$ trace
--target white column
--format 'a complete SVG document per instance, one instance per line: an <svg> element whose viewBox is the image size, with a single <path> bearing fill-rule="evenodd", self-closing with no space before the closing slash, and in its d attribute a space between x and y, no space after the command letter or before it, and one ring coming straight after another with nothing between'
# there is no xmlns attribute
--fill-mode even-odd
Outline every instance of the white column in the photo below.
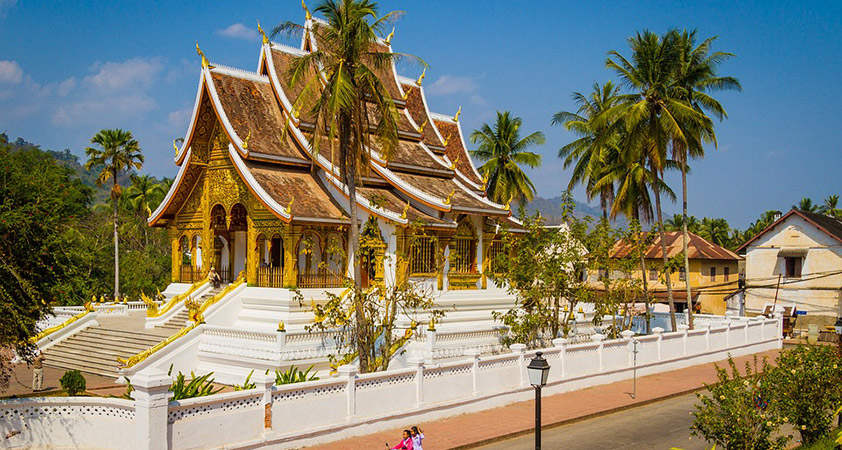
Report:
<svg viewBox="0 0 842 450"><path fill-rule="evenodd" d="M599 363L598 368L599 372L603 372L603 359L604 361L603 355L605 335L597 333L591 337L592 341L597 342L598 344L597 352L598 356L598 361Z"/></svg>
<svg viewBox="0 0 842 450"><path fill-rule="evenodd" d="M662 357L662 342L664 329L661 327L656 327L652 329L652 333L658 337L656 342L657 346L657 360L661 361Z"/></svg>
<svg viewBox="0 0 842 450"><path fill-rule="evenodd" d="M415 369L416 395L416 407L421 405L423 402L423 386L424 364L424 358L418 357L411 357L407 360L410 367Z"/></svg>
<svg viewBox="0 0 842 450"><path fill-rule="evenodd" d="M553 346L560 348L559 356L561 368L561 378L564 379L566 372L566 356L568 343L569 341L565 338L557 338L552 340Z"/></svg>
<svg viewBox="0 0 842 450"><path fill-rule="evenodd" d="M726 320L725 324L726 326L726 349L730 349L731 343L731 330L732 322L729 317L729 320Z"/></svg>
<svg viewBox="0 0 842 450"><path fill-rule="evenodd" d="M472 376L473 396L476 396L478 392L478 373L479 369L478 365L481 352L476 349L468 349L463 353L472 361Z"/></svg>
<svg viewBox="0 0 842 450"><path fill-rule="evenodd" d="M705 331L705 347L706 351L710 351L710 329L711 325L707 323L705 324L699 325L699 327L704 329Z"/></svg>
<svg viewBox="0 0 842 450"><path fill-rule="evenodd" d="M633 364L633 350L632 346L631 341L635 333L630 330L625 330L620 333L622 337L626 342L629 347L628 363L631 367Z"/></svg>
<svg viewBox="0 0 842 450"><path fill-rule="evenodd" d="M689 326L685 324L681 324L677 326L679 332L682 333L683 349L683 355L686 356L687 354L687 348L688 334Z"/></svg>
<svg viewBox="0 0 842 450"><path fill-rule="evenodd" d="M135 401L135 423L136 429L135 448L153 450L168 450L168 398L172 395L169 391L172 381L169 375L158 369L150 368L140 371L130 379L135 390L130 394Z"/></svg>
<svg viewBox="0 0 842 450"><path fill-rule="evenodd" d="M428 329L426 333L427 339L427 349L426 364L432 364L434 357L434 350L436 345L437 335L437 331Z"/></svg>
<svg viewBox="0 0 842 450"><path fill-rule="evenodd" d="M259 373L253 375L252 382L255 383L257 389L261 389L263 392L261 403L263 407L264 415L264 433L270 432L272 428L272 391L275 381L275 377L267 374Z"/></svg>
<svg viewBox="0 0 842 450"><path fill-rule="evenodd" d="M347 407L347 420L351 420L355 415L355 381L358 371L357 366L348 364L350 365L341 365L338 370L339 376L346 379Z"/></svg>
<svg viewBox="0 0 842 450"><path fill-rule="evenodd" d="M516 354L518 358L517 366L519 373L520 386L524 388L527 384L525 367L524 353L527 345L518 343L519 344L512 344L510 347L511 351Z"/></svg>

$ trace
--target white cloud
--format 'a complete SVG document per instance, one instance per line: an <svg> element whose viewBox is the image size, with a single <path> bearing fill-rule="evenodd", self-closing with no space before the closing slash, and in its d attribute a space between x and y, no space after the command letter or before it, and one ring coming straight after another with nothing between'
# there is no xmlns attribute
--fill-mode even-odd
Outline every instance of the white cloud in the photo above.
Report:
<svg viewBox="0 0 842 450"><path fill-rule="evenodd" d="M77 81L75 77L71 77L59 83L57 91L58 95L63 97L68 95L77 85Z"/></svg>
<svg viewBox="0 0 842 450"><path fill-rule="evenodd" d="M190 119L193 108L189 107L184 109L173 111L168 114L168 123L174 127L179 128L186 128Z"/></svg>
<svg viewBox="0 0 842 450"><path fill-rule="evenodd" d="M431 95L449 95L459 93L470 93L474 92L478 89L478 85L473 77L465 76L459 76L443 75L434 82L425 88L426 92Z"/></svg>
<svg viewBox="0 0 842 450"><path fill-rule="evenodd" d="M0 84L20 84L23 78L23 71L16 61L0 60ZM0 7L2 7L2 0L0 0Z"/></svg>
<svg viewBox="0 0 842 450"><path fill-rule="evenodd" d="M253 41L257 41L259 38L257 31L255 29L247 27L241 23L235 23L224 29L217 30L216 34L230 38L241 39Z"/></svg>
<svg viewBox="0 0 842 450"><path fill-rule="evenodd" d="M135 58L122 62L95 63L92 67L95 73L84 78L83 82L95 90L101 91L116 91L128 89L135 91L150 86L164 68L160 59L156 58L146 59Z"/></svg>
<svg viewBox="0 0 842 450"><path fill-rule="evenodd" d="M17 2L17 0L0 0L0 18L5 18L6 14L6 12L15 6Z"/></svg>

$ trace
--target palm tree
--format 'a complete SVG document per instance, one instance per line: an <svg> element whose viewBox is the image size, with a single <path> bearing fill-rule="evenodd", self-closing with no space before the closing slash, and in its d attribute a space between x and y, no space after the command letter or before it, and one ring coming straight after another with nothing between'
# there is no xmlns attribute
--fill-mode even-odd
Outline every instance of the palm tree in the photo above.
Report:
<svg viewBox="0 0 842 450"><path fill-rule="evenodd" d="M668 218L665 222L665 231L683 231L685 224L688 231L694 233L698 233L699 221L695 216L686 216L686 220L684 214L674 214L672 218Z"/></svg>
<svg viewBox="0 0 842 450"><path fill-rule="evenodd" d="M661 184L656 180L661 180L667 164L667 150L670 144L678 143L688 148L701 146L695 140L699 134L690 131L711 129L712 125L709 119L686 102L674 96L675 74L680 67L681 55L679 43L674 32L667 33L663 38L647 30L629 39L632 55L631 62L616 51L611 50L605 66L615 71L632 91L627 102L617 107L627 135L625 140L626 152L634 155L633 160L644 159L654 181L652 185L663 256L664 267L669 266L669 261L664 232L661 202ZM665 277L672 329L676 329L674 301L670 277Z"/></svg>
<svg viewBox="0 0 842 450"><path fill-rule="evenodd" d="M731 230L726 220L721 218L713 219L706 217L702 219L699 229L699 236L710 242L723 247L727 245L730 235Z"/></svg>
<svg viewBox="0 0 842 450"><path fill-rule="evenodd" d="M798 204L792 205L792 209L797 209L805 212L809 212L814 213L819 212L820 206L814 203L810 197L805 197L800 200Z"/></svg>
<svg viewBox="0 0 842 450"><path fill-rule="evenodd" d="M821 206L820 211L821 213L835 218L839 218L842 211L838 210L839 195L833 194L825 198L823 206Z"/></svg>
<svg viewBox="0 0 842 450"><path fill-rule="evenodd" d="M348 190L350 222L349 235L352 253L355 257L353 267L354 289L357 294L361 293L360 240L356 186L362 170L367 164L373 145L387 158L398 145L398 114L391 95L375 74L390 67L393 61L406 56L384 51L378 44L379 36L384 36L388 26L399 14L393 11L379 18L377 4L369 0L323 0L313 11L324 16L327 22L313 21L312 30L318 44L316 49L293 60L287 75L291 84L303 84L303 89L294 103L296 109L312 120L314 127L310 133L312 149L317 153L324 138L332 147L337 144L340 176ZM370 363L364 340L365 319L362 295L354 295L357 351L361 372L368 372ZM273 35L294 33L302 30L302 26L285 21L273 29Z"/></svg>
<svg viewBox="0 0 842 450"><path fill-rule="evenodd" d="M166 193L165 187L163 184L155 182L154 178L148 175L135 175L131 175L132 185L127 189L124 198L127 204L137 215L145 220L151 215L151 208L152 204L157 204ZM143 233L145 245L148 245L148 227L144 227Z"/></svg>
<svg viewBox="0 0 842 450"><path fill-rule="evenodd" d="M728 117L726 111L718 101L709 95L710 91L727 90L742 90L738 80L732 77L722 77L717 74L717 67L735 54L722 52L710 52L716 37L708 38L696 46L696 31L685 32L670 31L677 42L680 54L680 63L675 75L674 96L678 99L685 101L701 114L710 113L721 120ZM680 163L682 183L682 214L684 218L683 235L683 249L685 273L690 273L688 248L689 236L687 218L687 165L690 158L699 159L704 157L704 149L701 143L706 142L716 144L716 138L713 128L691 126L688 132L694 135L692 139L686 141L674 139L672 145L673 158ZM685 286L688 305L688 326L693 329L693 305L689 277L685 277Z"/></svg>
<svg viewBox="0 0 842 450"><path fill-rule="evenodd" d="M535 168L541 165L541 155L526 151L530 146L545 144L545 136L541 131L534 132L522 138L520 137L521 117L512 117L509 111L502 112L498 111L493 128L489 124L484 124L470 135L471 142L478 145L478 149L469 152L484 164L478 169L487 180L486 193L489 199L502 204L514 200L522 204L533 199L536 191L532 182L522 170L521 165Z"/></svg>
<svg viewBox="0 0 842 450"><path fill-rule="evenodd" d="M86 147L86 153L88 160L85 165L85 169L89 171L96 167L102 167L96 182L100 187L112 179L111 196L113 207L114 239L114 254L115 276L114 295L115 299L119 297L119 248L118 225L118 202L122 194L118 181L118 177L122 172L141 168L145 161L138 143L133 137L131 132L120 129L103 129L91 139L91 143L99 147Z"/></svg>
<svg viewBox="0 0 842 450"><path fill-rule="evenodd" d="M596 182L602 178L609 164L609 149L619 144L619 135L613 125L614 120L604 120L599 116L617 104L622 98L619 94L620 87L609 81L601 86L595 82L589 96L574 91L572 98L577 106L577 112L560 111L553 115L551 124L556 125L563 125L566 130L573 132L581 137L558 150L558 157L564 159L564 168L575 165L567 190L571 190L578 184L584 185L588 201L599 195L603 219L607 219L609 210L613 201L615 185L606 181L599 190L595 189Z"/></svg>

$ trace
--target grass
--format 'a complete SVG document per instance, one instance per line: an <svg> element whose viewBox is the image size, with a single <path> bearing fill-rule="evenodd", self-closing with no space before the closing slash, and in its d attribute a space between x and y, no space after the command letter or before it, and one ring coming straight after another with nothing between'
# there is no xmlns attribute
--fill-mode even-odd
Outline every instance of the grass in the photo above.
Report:
<svg viewBox="0 0 842 450"><path fill-rule="evenodd" d="M837 436L842 429L842 428L838 428L833 430L826 436L820 440L809 446L801 446L796 449L803 450L832 450L836 448L836 444L835 441Z"/></svg>

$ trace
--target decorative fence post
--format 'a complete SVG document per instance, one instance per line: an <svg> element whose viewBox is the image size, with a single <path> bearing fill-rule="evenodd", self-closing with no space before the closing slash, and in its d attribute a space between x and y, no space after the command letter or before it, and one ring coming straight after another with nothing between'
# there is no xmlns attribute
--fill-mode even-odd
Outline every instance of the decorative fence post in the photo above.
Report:
<svg viewBox="0 0 842 450"><path fill-rule="evenodd" d="M683 355L685 356L687 355L687 351L688 335L689 326L685 324L681 324L677 326L679 332L682 333L683 349Z"/></svg>
<svg viewBox="0 0 842 450"><path fill-rule="evenodd" d="M518 343L516 344L512 344L510 348L518 357L518 361L517 365L519 376L519 383L520 387L526 387L526 378L524 354L527 345Z"/></svg>
<svg viewBox="0 0 842 450"><path fill-rule="evenodd" d="M434 357L434 350L436 345L437 337L437 330L428 329L426 332L427 346L427 357L425 362L432 365Z"/></svg>
<svg viewBox="0 0 842 450"><path fill-rule="evenodd" d="M628 344L634 335L635 334L633 331L629 330L625 330L620 333L622 337L627 343ZM633 352L631 346L629 346L628 364L631 366L633 365Z"/></svg>
<svg viewBox="0 0 842 450"><path fill-rule="evenodd" d="M552 340L553 346L560 348L559 356L561 368L561 378L563 379L566 374L566 356L568 343L568 339L564 338L557 338Z"/></svg>
<svg viewBox="0 0 842 450"><path fill-rule="evenodd" d="M347 398L347 419L350 420L355 416L355 382L358 371L357 367L353 365L341 365L338 370L340 377L346 378L347 382L346 386Z"/></svg>
<svg viewBox="0 0 842 450"><path fill-rule="evenodd" d="M776 329L778 345L778 349L781 349L783 345L783 323L784 317L782 314L781 316L777 318Z"/></svg>
<svg viewBox="0 0 842 450"><path fill-rule="evenodd" d="M481 352L477 349L467 349L464 353L472 362L472 376L473 396L476 396L478 392L478 373L479 369L478 365Z"/></svg>
<svg viewBox="0 0 842 450"><path fill-rule="evenodd" d="M409 366L415 369L416 373L415 377L416 387L416 406L420 406L423 402L423 386L424 364L424 358L418 357L409 357L408 362Z"/></svg>
<svg viewBox="0 0 842 450"><path fill-rule="evenodd" d="M272 390L276 379L272 376L267 374L257 373L252 380L255 384L257 389L263 390L263 395L261 399L261 404L263 405L264 415L264 433L272 429L272 405L273 401L272 396Z"/></svg>
<svg viewBox="0 0 842 450"><path fill-rule="evenodd" d="M168 399L170 395L169 389L172 382L171 377L159 369L149 368L141 371L134 375L131 380L134 390L131 395L135 402L135 415L136 437L135 445L137 449L162 450L168 450Z"/></svg>
<svg viewBox="0 0 842 450"><path fill-rule="evenodd" d="M705 330L705 349L706 351L710 351L710 332L711 324L702 324L698 327L704 328Z"/></svg>
<svg viewBox="0 0 842 450"><path fill-rule="evenodd" d="M599 372L603 372L603 359L604 361L603 355L605 335L597 333L591 336L591 340L598 343L597 353L598 353L599 368Z"/></svg>
<svg viewBox="0 0 842 450"><path fill-rule="evenodd" d="M660 327L656 327L652 329L652 333L658 337L656 342L657 346L657 359L659 362L662 358L662 344L664 329Z"/></svg>
<svg viewBox="0 0 842 450"><path fill-rule="evenodd" d="M731 344L731 334L732 320L729 316L728 321L727 319L725 323L726 327L726 348L730 350Z"/></svg>

